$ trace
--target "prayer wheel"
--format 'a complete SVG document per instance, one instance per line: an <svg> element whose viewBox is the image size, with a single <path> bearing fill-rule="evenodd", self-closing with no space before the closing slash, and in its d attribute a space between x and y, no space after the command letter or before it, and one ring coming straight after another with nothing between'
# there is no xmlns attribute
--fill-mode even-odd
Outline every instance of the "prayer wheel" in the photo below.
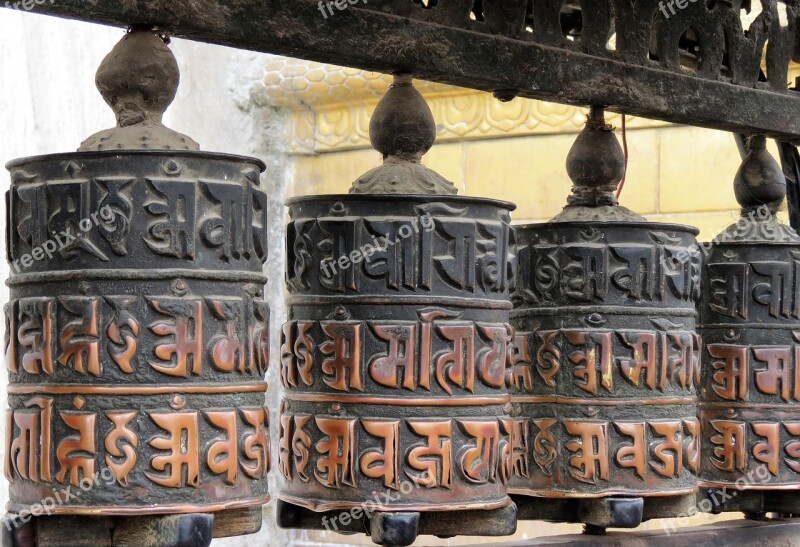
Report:
<svg viewBox="0 0 800 547"><path fill-rule="evenodd" d="M259 530L262 505L268 500L267 479L270 457L264 377L269 357L269 308L263 297L262 267L267 255L267 196L259 184L264 165L257 159L200 152L195 141L161 125L161 116L175 96L179 77L177 63L161 36L147 29L129 32L104 60L97 74L97 86L117 116L118 126L88 138L78 152L12 160L7 223L10 299L5 311L6 330L5 351L9 379L4 468L10 484L10 511L27 523L31 513L37 518L40 545L76 545L82 529L101 545L105 545L94 523L102 519L106 539L114 527L115 546L133 535L140 545L205 545L227 517L238 519L240 534ZM166 531L154 515L185 515L197 518ZM52 527L60 516L83 516L80 526Z"/></svg>
<svg viewBox="0 0 800 547"><path fill-rule="evenodd" d="M575 185L565 210L548 223L517 226L519 271L512 315L515 336L514 350L510 355L509 385L512 397L512 462L509 489L518 505L521 518L585 523L596 527L634 527L651 517L672 516L693 505L699 456L699 424L695 416L700 344L696 331L696 304L700 290L700 256L695 239L698 230L686 226L652 223L618 204L615 192L624 172L623 153L611 127L605 124L602 109L595 107L567 159L567 170Z"/></svg>
<svg viewBox="0 0 800 547"><path fill-rule="evenodd" d="M800 238L794 230L777 219L777 214L786 194L786 180L780 167L766 150L766 140L762 135L749 140L748 153L735 179L736 197L741 206L741 217L711 242L702 246L708 256L704 270L704 290L701 305L701 333L704 340L702 389L700 411L703 435L700 484L705 494L700 508L710 512L739 511L755 516L770 512L786 515L800 514L800 504L796 493L800 486L800 344Z"/></svg>
<svg viewBox="0 0 800 547"><path fill-rule="evenodd" d="M514 206L501 201L455 196L455 186L419 163L436 138L432 114L408 75L398 75L370 121L372 145L384 155L384 164L356 180L350 194L293 198L289 203L288 252L289 321L282 327L281 374L285 394L280 421L279 466L284 479L279 520L283 526L370 533L377 544L404 545L412 543L418 534L453 535L505 535L515 530L515 509L506 491L504 462L510 447L505 412L509 399L505 383L506 357L511 339L510 296L514 272L514 238L509 215Z"/></svg>

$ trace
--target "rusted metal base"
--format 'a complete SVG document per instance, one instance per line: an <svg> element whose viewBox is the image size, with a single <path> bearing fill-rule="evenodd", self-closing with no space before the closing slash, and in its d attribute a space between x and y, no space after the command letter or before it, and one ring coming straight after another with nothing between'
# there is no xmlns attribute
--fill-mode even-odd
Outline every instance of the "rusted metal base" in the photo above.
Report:
<svg viewBox="0 0 800 547"><path fill-rule="evenodd" d="M741 512L750 518L756 520L761 520L770 513L787 518L800 515L800 498L797 491L774 491L737 490L733 488L703 488L698 496L698 508L714 514L718 514L726 512ZM711 510L706 509L711 506Z"/></svg>
<svg viewBox="0 0 800 547"><path fill-rule="evenodd" d="M261 507L224 511L214 514L197 513L193 514L129 517L43 516L33 517L27 516L26 521L21 520L26 515L6 514L2 520L2 547L203 547L207 547L213 538L247 535L258 532L263 524Z"/></svg>
<svg viewBox="0 0 800 547"><path fill-rule="evenodd" d="M214 514L213 538L218 538L233 537L254 534L261 530L263 517L263 507L250 507L252 508L237 509L224 511Z"/></svg>
<svg viewBox="0 0 800 547"><path fill-rule="evenodd" d="M517 508L513 504L500 509L484 511L479 510L430 512L377 512L367 514L361 509L359 518L352 518L353 511L336 511L316 512L279 499L278 504L278 523L281 528L330 531L345 534L366 533L376 544L402 546L412 544L419 535L435 535L441 538L476 535L497 537L514 534L516 530Z"/></svg>
<svg viewBox="0 0 800 547"><path fill-rule="evenodd" d="M573 498L539 498L524 496L511 496L517 506L519 520L535 520L564 523L578 523L587 525L591 530L602 531L608 528L619 528L632 529L651 519L676 517L685 514L698 503L694 494L681 496L641 497Z"/></svg>

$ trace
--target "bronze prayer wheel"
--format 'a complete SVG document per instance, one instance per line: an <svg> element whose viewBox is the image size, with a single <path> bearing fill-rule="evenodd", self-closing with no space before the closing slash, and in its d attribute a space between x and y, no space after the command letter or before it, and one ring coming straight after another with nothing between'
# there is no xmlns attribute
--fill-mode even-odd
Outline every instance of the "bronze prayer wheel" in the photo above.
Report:
<svg viewBox="0 0 800 547"><path fill-rule="evenodd" d="M693 505L699 459L699 424L695 417L700 345L695 326L700 277L700 258L695 239L698 230L686 226L652 223L618 205L614 194L623 172L622 152L615 136L603 120L601 109L594 109L586 126L569 155L568 171L575 184L568 207L549 223L517 226L519 270L511 320L516 332L509 373L513 407L512 465L509 488L525 518L580 522L600 526L633 527L650 518L676 515L676 509Z"/></svg>
<svg viewBox="0 0 800 547"><path fill-rule="evenodd" d="M707 511L742 511L752 514L771 512L793 514L800 512L797 491L800 487L800 345L800 238L794 230L778 221L776 215L786 193L786 182L780 167L765 149L765 139L757 135L749 141L749 152L735 180L736 197L742 207L741 219L703 247L709 255L704 270L705 289L701 305L702 335L705 347L703 354L703 386L700 407L703 435L700 483L705 490ZM718 490L736 491L735 496L721 495Z"/></svg>
<svg viewBox="0 0 800 547"><path fill-rule="evenodd" d="M418 534L455 535L504 535L515 529L514 508L506 492L504 463L510 446L505 411L509 398L505 383L506 356L511 338L509 293L513 282L514 240L509 215L514 205L494 200L454 196L454 186L420 164L418 159L432 145L435 132L429 109L406 75L401 75L380 104L371 123L372 144L385 155L385 164L356 181L351 194L295 198L289 201L288 256L289 320L282 329L281 374L285 395L280 419L279 466L282 474L283 526L316 527L341 532L370 530L374 541L386 544L410 544ZM313 526L308 511L323 516ZM402 153L392 146L420 147Z"/></svg>
<svg viewBox="0 0 800 547"><path fill-rule="evenodd" d="M47 501L50 515L132 516L211 512L254 507L260 524L260 506L268 500L267 479L270 456L264 376L269 358L269 308L263 297L262 267L267 252L267 196L259 184L263 164L257 159L199 152L194 141L161 125L161 115L175 96L178 64L160 36L146 30L128 33L101 65L97 79L98 87L115 110L120 126L88 138L79 152L15 160L9 164L11 187L7 194L11 296L6 309L6 361L10 382L6 417L5 472L10 482L10 511L19 514Z"/></svg>

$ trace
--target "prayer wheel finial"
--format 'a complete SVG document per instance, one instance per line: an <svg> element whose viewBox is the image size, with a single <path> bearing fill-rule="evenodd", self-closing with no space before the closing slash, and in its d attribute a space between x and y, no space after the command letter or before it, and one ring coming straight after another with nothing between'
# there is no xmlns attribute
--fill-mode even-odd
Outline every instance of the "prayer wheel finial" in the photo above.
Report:
<svg viewBox="0 0 800 547"><path fill-rule="evenodd" d="M766 137L762 135L753 135L747 142L747 153L734 179L734 189L736 198L741 207L741 217L717 236L717 241L726 242L800 242L800 238L793 228L779 221L777 214L786 196L786 178L779 164L766 149Z"/></svg>
<svg viewBox="0 0 800 547"><path fill-rule="evenodd" d="M591 108L585 127L576 140L567 157L567 172L574 185L566 207L562 212L554 218L552 222L585 221L589 220L608 221L642 221L646 219L619 205L615 193L625 173L625 161L622 149L614 133L613 127L605 122L603 107L596 106Z"/></svg>
<svg viewBox="0 0 800 547"><path fill-rule="evenodd" d="M353 183L350 194L417 194L456 195L457 190L454 184L421 163L421 159L435 143L436 127L431 110L421 94L413 87L411 74L399 73L394 75L393 83L376 108L370 123L370 137L373 147L383 155L384 164L368 172Z"/></svg>
<svg viewBox="0 0 800 547"><path fill-rule="evenodd" d="M779 457L768 461L760 449L761 435L768 431L777 455L783 443L790 447L795 422L798 395L797 384L790 381L790 373L797 374L800 319L796 296L800 290L800 236L789 226L780 222L776 214L786 194L786 180L782 170L766 149L766 137L757 134L749 139L746 155L734 180L735 196L741 207L741 216L710 242L700 245L705 255L702 282L703 290L699 306L700 330L704 349L701 353L702 384L698 409L702 430L698 501L713 501L714 512L743 512L789 514L800 511L800 500L784 493L800 489L800 472L792 460ZM721 491L734 488L754 469L763 469L761 478L729 500L717 497Z"/></svg>
<svg viewBox="0 0 800 547"><path fill-rule="evenodd" d="M79 151L18 159L9 163L8 216L9 303L5 306L8 387L5 441L8 451L9 512L2 524L18 537L31 537L30 544L64 547L79 545L210 545L213 536L251 534L261 529L262 507L268 501L269 429L264 380L269 360L269 303L263 298L264 270L269 244L268 196L259 182L264 163L254 158L197 151L196 142L161 125L162 115L176 95L179 66L160 35L147 27L130 31L103 61L96 78L97 86L116 114L118 126L90 137ZM45 513L35 509L71 489L81 495L65 496Z"/></svg>
<svg viewBox="0 0 800 547"><path fill-rule="evenodd" d="M349 195L302 196L288 200L290 223L287 229L288 320L281 330L281 377L285 393L280 415L279 468L283 478L277 512L280 527L327 531L332 514L364 506L377 492L394 491L403 495L394 500L384 499L371 514L332 529L341 533L368 533L377 545L412 545L418 536L505 535L516 530L516 507L506 492L507 467L498 464L514 428L507 421L506 357L512 342L509 311L516 263L514 230L509 223L514 204L490 199L457 196L455 186L419 162L436 140L432 113L407 74L399 74L374 113L370 127L372 145L384 156L384 164L357 179Z"/></svg>
<svg viewBox="0 0 800 547"><path fill-rule="evenodd" d="M180 77L177 61L167 45L167 39L148 28L134 28L121 40L103 60L96 74L96 85L106 102L114 111L117 121L117 127L96 133L83 142L79 151L125 150L139 149L162 150L199 150L199 145L189 137L164 126L162 122L163 115L176 96Z"/></svg>
<svg viewBox="0 0 800 547"><path fill-rule="evenodd" d="M700 343L695 324L702 258L696 244L697 228L675 224L651 223L617 203L615 193L624 173L624 155L600 107L595 107L569 155L566 167L575 187L563 212L550 222L515 226L518 263L511 321L515 340L508 361L508 382L517 442L536 439L525 465L510 471L508 485L522 519L584 523L587 533L597 534L608 528L633 528L652 518L672 518L696 506L700 427L696 417L696 390L700 377ZM665 451L677 454L677 459L660 457Z"/></svg>
<svg viewBox="0 0 800 547"><path fill-rule="evenodd" d="M786 195L786 179L781 167L766 149L766 137L762 135L753 135L748 142L748 153L738 171L734 181L734 188L737 201L741 205L743 214L766 205L772 213L776 213Z"/></svg>

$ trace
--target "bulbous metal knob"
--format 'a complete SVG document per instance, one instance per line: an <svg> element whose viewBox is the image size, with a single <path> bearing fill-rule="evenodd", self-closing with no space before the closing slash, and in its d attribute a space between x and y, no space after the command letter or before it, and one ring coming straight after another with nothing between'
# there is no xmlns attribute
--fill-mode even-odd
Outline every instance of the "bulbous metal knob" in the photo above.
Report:
<svg viewBox="0 0 800 547"><path fill-rule="evenodd" d="M133 29L123 37L103 60L96 74L96 85L106 102L114 111L118 127L96 133L81 144L80 151L148 149L185 150L199 150L199 145L189 137L165 127L162 123L162 116L176 96L180 77L177 61L167 45L165 39L150 29Z"/></svg>
<svg viewBox="0 0 800 547"><path fill-rule="evenodd" d="M450 195L458 194L455 185L434 171L422 165L421 158L434 144L436 136L436 125L430 108L420 93L413 87L411 75L406 73L395 74L393 83L376 108L370 122L370 137L373 147L383 155L384 161L383 165L368 172L353 183L350 193L357 194L427 194Z"/></svg>
<svg viewBox="0 0 800 547"><path fill-rule="evenodd" d="M567 201L567 206L550 222L613 221L645 221L643 217L618 204L615 192L625 173L625 161L623 151L614 133L612 125L606 124L603 107L593 106L590 111L586 125L576 140L567 157L566 170L573 183L572 192Z"/></svg>
<svg viewBox="0 0 800 547"><path fill-rule="evenodd" d="M613 127L605 122L603 109L599 107L593 107L587 120L586 126L579 135L569 153L567 159L567 172L576 188L591 188L602 189L606 187L612 195L624 176L625 166L623 151L613 131ZM617 203L615 197L612 202Z"/></svg>
<svg viewBox="0 0 800 547"><path fill-rule="evenodd" d="M778 163L766 149L766 138L762 135L757 135L750 138L748 144L748 153L738 171L734 180L734 190L737 201L741 206L744 213L766 205L772 213L776 213L786 195L786 179L781 167Z"/></svg>
<svg viewBox="0 0 800 547"><path fill-rule="evenodd" d="M779 243L800 243L800 236L789 226L779 221L777 213L786 195L786 178L780 166L766 149L766 138L762 135L755 135L748 140L747 147L748 151L734 179L734 189L736 198L741 207L741 216L737 221L729 226L715 238L715 242Z"/></svg>
<svg viewBox="0 0 800 547"><path fill-rule="evenodd" d="M418 162L436 141L436 125L430 108L420 93L413 86L411 74L395 74L393 83L374 111L369 128L372 146L384 155L384 159L391 156Z"/></svg>

